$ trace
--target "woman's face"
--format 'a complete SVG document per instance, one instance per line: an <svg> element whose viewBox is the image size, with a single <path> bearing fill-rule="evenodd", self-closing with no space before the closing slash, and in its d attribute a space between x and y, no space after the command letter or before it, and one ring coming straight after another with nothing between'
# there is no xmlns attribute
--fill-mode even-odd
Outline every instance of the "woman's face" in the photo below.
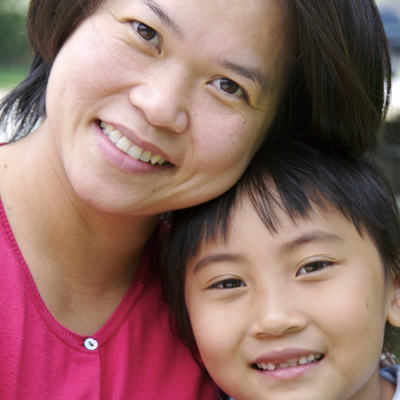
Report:
<svg viewBox="0 0 400 400"><path fill-rule="evenodd" d="M238 180L262 142L275 115L283 91L290 57L286 3L278 0L109 0L104 6L78 26L61 49L54 62L49 79L46 103L47 117L41 129L52 133L56 159L66 172L68 180L80 198L99 210L128 215L150 215L169 210L191 206L208 200L224 192Z"/></svg>

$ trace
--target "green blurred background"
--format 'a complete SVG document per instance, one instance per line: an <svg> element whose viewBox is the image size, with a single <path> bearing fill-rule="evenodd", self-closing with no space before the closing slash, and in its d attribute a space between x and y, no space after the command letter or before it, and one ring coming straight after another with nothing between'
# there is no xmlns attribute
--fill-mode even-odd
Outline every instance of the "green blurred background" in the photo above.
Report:
<svg viewBox="0 0 400 400"><path fill-rule="evenodd" d="M30 57L30 53L25 32L26 14L28 6L29 0L0 0L0 90L4 91L14 86L24 78L29 68Z"/></svg>

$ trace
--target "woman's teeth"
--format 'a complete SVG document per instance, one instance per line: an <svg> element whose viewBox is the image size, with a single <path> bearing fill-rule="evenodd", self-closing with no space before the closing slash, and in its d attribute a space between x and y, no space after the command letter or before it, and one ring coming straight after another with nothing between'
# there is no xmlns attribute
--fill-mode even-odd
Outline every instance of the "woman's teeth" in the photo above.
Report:
<svg viewBox="0 0 400 400"><path fill-rule="evenodd" d="M108 137L111 142L115 144L117 148L123 152L136 160L140 160L147 163L162 165L168 163L164 158L157 154L153 154L149 151L145 151L140 147L135 145L126 137L122 135L122 133L111 125L102 121L100 124L100 126L104 134Z"/></svg>
<svg viewBox="0 0 400 400"><path fill-rule="evenodd" d="M287 360L287 362L279 363L281 364L263 363L257 363L256 365L257 369L262 370L266 370L273 371L273 370L286 368L309 364L315 362L319 361L323 356L323 354L312 354L308 356L303 356L299 358L295 358Z"/></svg>

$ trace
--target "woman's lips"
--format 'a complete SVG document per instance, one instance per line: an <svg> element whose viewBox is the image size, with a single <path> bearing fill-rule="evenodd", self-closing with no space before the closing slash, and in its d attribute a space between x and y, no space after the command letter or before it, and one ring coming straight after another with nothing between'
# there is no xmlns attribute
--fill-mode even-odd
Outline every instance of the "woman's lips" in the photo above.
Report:
<svg viewBox="0 0 400 400"><path fill-rule="evenodd" d="M114 126L103 121L100 121L100 127L103 132L109 139L118 149L132 158L138 160L154 165L156 164L160 165L164 165L169 162L159 154L153 154L151 151L142 149L142 148L132 143L132 141L126 137L117 129Z"/></svg>

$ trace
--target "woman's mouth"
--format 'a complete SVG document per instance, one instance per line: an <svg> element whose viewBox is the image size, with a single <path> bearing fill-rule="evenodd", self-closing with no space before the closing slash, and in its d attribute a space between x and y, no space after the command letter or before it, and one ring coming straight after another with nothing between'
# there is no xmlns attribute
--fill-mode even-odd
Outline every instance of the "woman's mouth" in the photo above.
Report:
<svg viewBox="0 0 400 400"><path fill-rule="evenodd" d="M270 362L261 362L252 364L252 368L259 370L266 371L272 371L280 369L288 368L293 367L305 365L318 362L325 356L319 353L311 354L307 356L303 356L289 359L287 361L275 364Z"/></svg>
<svg viewBox="0 0 400 400"><path fill-rule="evenodd" d="M161 156L157 154L152 154L152 151L145 150L134 144L127 137L123 136L121 132L110 124L100 121L100 127L103 132L109 139L118 149L132 158L147 163L162 165L168 164L168 162Z"/></svg>

